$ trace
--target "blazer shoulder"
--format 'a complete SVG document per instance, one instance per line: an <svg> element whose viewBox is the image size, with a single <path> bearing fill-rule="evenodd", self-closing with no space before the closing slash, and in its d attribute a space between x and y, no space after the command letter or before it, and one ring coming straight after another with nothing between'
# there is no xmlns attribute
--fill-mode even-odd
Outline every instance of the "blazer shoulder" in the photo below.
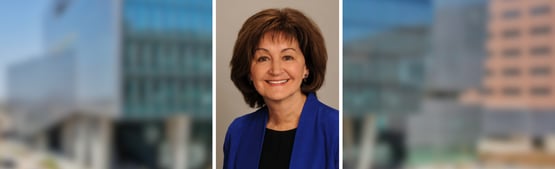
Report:
<svg viewBox="0 0 555 169"><path fill-rule="evenodd" d="M319 102L319 111L323 116L325 119L333 121L337 121L338 123L339 117L339 111L336 109L325 104L321 102Z"/></svg>
<svg viewBox="0 0 555 169"><path fill-rule="evenodd" d="M318 109L317 113L318 118L317 122L319 126L320 126L327 131L338 134L339 128L339 111L336 109L325 104L321 102L318 102Z"/></svg>
<svg viewBox="0 0 555 169"><path fill-rule="evenodd" d="M229 126L228 129L228 131L234 132L241 131L245 126L249 126L251 124L260 120L264 120L264 112L261 107L261 109L258 110L254 112L235 118Z"/></svg>

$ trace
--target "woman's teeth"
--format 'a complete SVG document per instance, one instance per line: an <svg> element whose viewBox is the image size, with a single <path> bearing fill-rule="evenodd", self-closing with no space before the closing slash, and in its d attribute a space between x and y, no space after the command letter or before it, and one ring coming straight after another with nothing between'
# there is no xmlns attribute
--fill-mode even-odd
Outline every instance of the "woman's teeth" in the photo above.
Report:
<svg viewBox="0 0 555 169"><path fill-rule="evenodd" d="M289 80L285 80L273 81L269 81L271 80L267 81L268 83L273 84L281 84L286 82Z"/></svg>

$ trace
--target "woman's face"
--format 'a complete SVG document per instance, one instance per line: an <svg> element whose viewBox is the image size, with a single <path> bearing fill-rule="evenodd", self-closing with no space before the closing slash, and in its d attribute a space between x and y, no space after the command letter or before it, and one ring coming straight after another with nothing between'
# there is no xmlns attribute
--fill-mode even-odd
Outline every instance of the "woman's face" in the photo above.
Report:
<svg viewBox="0 0 555 169"><path fill-rule="evenodd" d="M297 40L291 40L284 38L282 34L278 33L266 33L262 38L255 52L253 60L251 62L250 77L258 93L267 101L281 101L297 94L302 94L300 87L303 79L309 72L305 64L305 59L303 54L299 47Z"/></svg>

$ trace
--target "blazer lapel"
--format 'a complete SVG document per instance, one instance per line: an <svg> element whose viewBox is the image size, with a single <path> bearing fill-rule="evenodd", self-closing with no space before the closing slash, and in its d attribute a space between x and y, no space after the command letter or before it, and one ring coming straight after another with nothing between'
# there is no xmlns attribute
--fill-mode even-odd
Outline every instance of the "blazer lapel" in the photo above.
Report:
<svg viewBox="0 0 555 169"><path fill-rule="evenodd" d="M295 140L293 145L293 149L291 157L290 169L311 168L317 167L321 162L319 157L325 156L325 148L322 148L321 139L323 139L321 132L318 127L317 123L318 105L318 101L312 92L310 93L304 106L301 115L295 136Z"/></svg>
<svg viewBox="0 0 555 169"><path fill-rule="evenodd" d="M253 120L253 124L245 131L241 134L243 138L249 138L247 139L243 139L244 142L239 145L241 145L238 149L239 153L237 154L245 155L245 157L240 157L244 159L243 164L241 168L257 169L259 164L262 148L264 140L265 130L268 117L268 113L267 108L262 108L260 113L256 114L256 118L261 120Z"/></svg>

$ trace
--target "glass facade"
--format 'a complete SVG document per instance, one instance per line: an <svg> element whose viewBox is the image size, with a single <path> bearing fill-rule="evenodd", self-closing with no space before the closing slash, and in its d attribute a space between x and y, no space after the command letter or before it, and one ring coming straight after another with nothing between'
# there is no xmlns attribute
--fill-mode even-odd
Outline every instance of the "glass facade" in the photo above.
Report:
<svg viewBox="0 0 555 169"><path fill-rule="evenodd" d="M392 1L380 0L363 1L359 0L344 1L344 17L344 86L344 111L347 116L359 116L367 114L379 114L388 112L401 113L414 110L421 93L421 88L423 81L423 72L424 57L429 51L429 25L432 19L431 2L426 0L396 0ZM373 11L371 15L368 11Z"/></svg>
<svg viewBox="0 0 555 169"><path fill-rule="evenodd" d="M188 162L187 168L205 168L211 165L212 115L212 8L211 1L192 0L125 0L122 5L121 40L121 65L122 119L167 119L176 114L186 114L192 117L192 121L187 159L181 159ZM168 140L161 140L154 145L150 147L152 152L141 151L133 154L139 154L152 161L137 160L150 167L159 168L165 166L163 162L165 158L169 158L166 144ZM146 122L129 128L122 128L123 132L132 132L136 130L145 130L145 124L150 123ZM137 143L128 149L133 150L140 150L150 145L146 143ZM159 133L163 133L160 126L155 130ZM153 158L152 153L162 155ZM122 139L135 139L131 137ZM151 160L155 158L159 160Z"/></svg>
<svg viewBox="0 0 555 169"><path fill-rule="evenodd" d="M432 2L427 0L350 0L343 2L344 12L343 27L343 97L344 125L344 168L402 168L408 157L406 145L408 134L404 134L405 118L418 112L424 92L425 59L430 52L430 34L432 18ZM365 161L372 160L371 164Z"/></svg>
<svg viewBox="0 0 555 169"><path fill-rule="evenodd" d="M8 84L8 93L10 97L8 104L13 115L14 124L14 128L18 129L21 135L27 135L51 126L51 124L64 118L73 110L72 105L75 105L75 92L73 84L75 75L75 68L73 64L76 61L71 52L66 52L62 53L58 53L54 56L42 57L38 58L14 65L9 69Z"/></svg>
<svg viewBox="0 0 555 169"><path fill-rule="evenodd" d="M119 67L117 61L119 57L118 48L118 43L120 36L118 29L119 15L118 2L114 1L93 1L71 0L54 0L44 18L44 43L45 52L44 57L58 57L64 53L69 53L74 60L73 62L69 62L74 68L74 75L71 83L69 83L74 91L75 104L66 106L76 108L75 111L86 114L99 115L114 117L120 115L120 93L117 87L119 79ZM65 95L62 93L52 93L52 95ZM49 90L44 88L38 88L42 90Z"/></svg>
<svg viewBox="0 0 555 169"><path fill-rule="evenodd" d="M11 67L9 74L10 100L11 111L19 115L15 119L17 127L22 129L21 134L29 135L46 132L45 136L52 140L61 140L62 145L58 147L64 155L71 157L81 156L85 158L83 165L104 165L113 168L138 168L167 168L181 161L186 161L186 168L206 168L212 164L212 103L212 2L196 0L130 0L116 1L54 0L45 18L44 42L46 51L45 56ZM95 139L103 140L102 136L107 133L116 133L108 143L100 143L96 146L92 146ZM64 131L59 134L49 134L52 129L57 126ZM187 159L178 159L176 152L185 153ZM186 143L173 141L181 136L186 137ZM106 153L103 158L92 153ZM178 148L186 145L186 150ZM104 151L107 146L112 149Z"/></svg>
<svg viewBox="0 0 555 169"><path fill-rule="evenodd" d="M484 43L486 35L486 4L484 0L345 0L343 5L344 9L343 57L344 77L343 89L344 125L344 168L438 168L437 163L450 163L454 161L467 161L475 156L475 145L480 129L481 110L478 106L462 104L460 99L469 88L480 86L484 53ZM507 36L520 36L521 32L509 32ZM509 54L516 56L521 54L517 51L510 51ZM511 12L507 17L518 17ZM370 165L366 160L372 160Z"/></svg>
<svg viewBox="0 0 555 169"><path fill-rule="evenodd" d="M211 42L211 3L197 0L193 1L175 0L156 1L148 0L125 0L123 5L122 65L123 117L130 118L163 117L176 113L184 113L207 119L211 119L211 73L212 69L211 64L212 49Z"/></svg>

